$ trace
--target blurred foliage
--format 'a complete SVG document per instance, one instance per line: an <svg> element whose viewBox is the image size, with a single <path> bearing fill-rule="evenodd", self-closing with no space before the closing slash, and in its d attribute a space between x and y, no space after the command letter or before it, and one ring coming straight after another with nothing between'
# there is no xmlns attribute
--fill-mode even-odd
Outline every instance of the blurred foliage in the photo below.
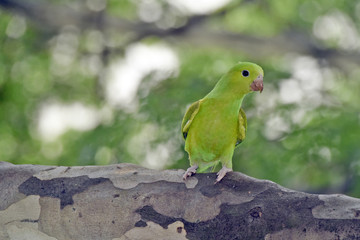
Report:
<svg viewBox="0 0 360 240"><path fill-rule="evenodd" d="M234 169L257 178L269 179L292 189L326 193L340 192L360 197L360 149L359 145L360 127L360 60L360 3L356 1L303 0L283 1L232 1L219 8L201 13L181 5L181 1L144 0L140 1L120 0L86 0L80 1L58 1L40 2L48 11L48 19L57 8L70 10L63 17L40 21L37 15L36 1L14 1L14 5L3 2L0 11L0 160L18 164L85 165L131 162L153 168L188 168L188 161L180 131L180 123L187 106L207 94L226 70L239 60L254 61L265 69L265 88L262 94L249 94L243 104L249 122L247 138L235 152L233 160ZM135 89L135 95L124 102L111 102L106 90L113 71L136 62L131 54L141 46L169 48L177 58L176 66L162 72L161 66L144 70ZM276 41L280 35L291 43L294 37L309 49L308 53L298 49L295 42L287 53ZM47 132L41 132L41 124L53 123L45 129L59 132L52 138L46 136ZM218 34L216 39L195 37L209 32ZM34 3L34 8L24 5L28 12L20 10L23 2ZM142 64L155 61L151 56L138 60ZM46 111L55 105L60 112ZM62 111L70 106L74 106L75 111ZM82 115L82 109L89 109L89 115ZM78 14L88 18L73 18ZM125 81L135 81L130 75ZM51 116L49 121L43 116Z"/></svg>

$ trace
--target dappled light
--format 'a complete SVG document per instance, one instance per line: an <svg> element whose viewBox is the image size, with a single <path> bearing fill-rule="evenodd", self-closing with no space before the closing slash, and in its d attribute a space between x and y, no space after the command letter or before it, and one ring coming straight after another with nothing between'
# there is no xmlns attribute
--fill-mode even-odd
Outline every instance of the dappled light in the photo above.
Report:
<svg viewBox="0 0 360 240"><path fill-rule="evenodd" d="M11 38L15 38L13 39L19 38L25 33L26 29L26 22L24 18L20 16L16 15L12 17L12 18L8 24L6 30L6 35L10 37Z"/></svg>

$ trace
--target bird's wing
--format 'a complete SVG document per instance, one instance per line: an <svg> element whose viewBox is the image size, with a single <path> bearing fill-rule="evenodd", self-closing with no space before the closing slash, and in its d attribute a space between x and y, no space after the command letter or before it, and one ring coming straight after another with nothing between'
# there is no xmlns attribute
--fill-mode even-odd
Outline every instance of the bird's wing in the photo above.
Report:
<svg viewBox="0 0 360 240"><path fill-rule="evenodd" d="M237 141L235 145L236 146L237 146L245 139L247 127L247 120L246 115L243 109L241 107L239 112L238 119L238 130Z"/></svg>
<svg viewBox="0 0 360 240"><path fill-rule="evenodd" d="M188 108L182 121L182 123L181 127L184 140L186 139L188 131L193 120L195 116L198 112L200 108L200 100L199 100L190 105L190 107Z"/></svg>

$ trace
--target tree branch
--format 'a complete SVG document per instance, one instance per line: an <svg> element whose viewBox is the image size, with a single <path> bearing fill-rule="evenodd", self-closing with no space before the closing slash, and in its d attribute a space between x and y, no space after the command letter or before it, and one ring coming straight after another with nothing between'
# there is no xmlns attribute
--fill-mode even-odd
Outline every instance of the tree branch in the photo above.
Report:
<svg viewBox="0 0 360 240"><path fill-rule="evenodd" d="M183 170L169 170L161 171L151 170L131 164L122 164L106 166L71 167L61 167L26 165L14 165L0 161L0 239L20 239L23 233L36 239L101 239L105 240L116 239L268 239L360 239L360 200L342 195L322 195L310 194L289 190L269 181L255 179L236 172L230 173L219 183L214 185L216 174L197 174L184 183L182 179Z"/></svg>

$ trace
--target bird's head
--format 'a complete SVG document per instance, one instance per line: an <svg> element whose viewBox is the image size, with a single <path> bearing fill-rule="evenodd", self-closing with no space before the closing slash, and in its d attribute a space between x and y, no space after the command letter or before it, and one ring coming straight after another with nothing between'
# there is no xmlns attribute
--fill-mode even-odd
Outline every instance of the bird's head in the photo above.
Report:
<svg viewBox="0 0 360 240"><path fill-rule="evenodd" d="M239 90L239 92L246 94L253 91L260 91L260 94L263 90L263 80L264 72L262 68L256 64L248 62L240 62L230 69L227 75L228 75L230 81L230 85L235 88Z"/></svg>

